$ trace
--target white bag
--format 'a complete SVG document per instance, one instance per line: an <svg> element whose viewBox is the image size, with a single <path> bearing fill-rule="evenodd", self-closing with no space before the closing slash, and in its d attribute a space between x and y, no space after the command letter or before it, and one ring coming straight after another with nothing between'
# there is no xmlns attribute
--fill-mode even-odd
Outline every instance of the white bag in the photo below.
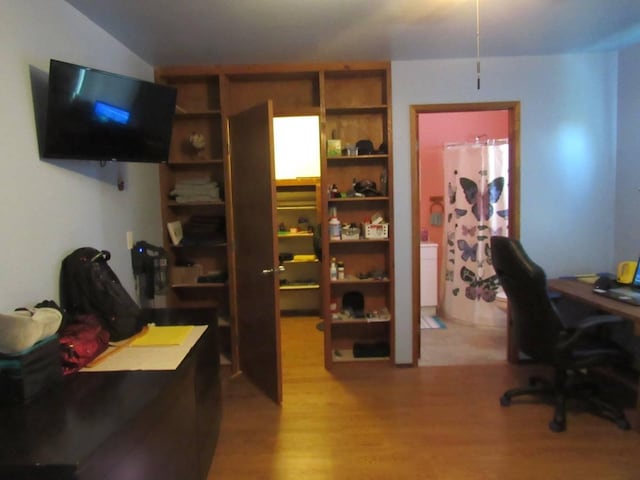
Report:
<svg viewBox="0 0 640 480"><path fill-rule="evenodd" d="M9 313L0 313L0 353L7 354L13 354L21 352L32 346L39 341L44 339L56 333L60 326L62 319L62 315L60 311L54 308L44 307L16 311Z"/></svg>

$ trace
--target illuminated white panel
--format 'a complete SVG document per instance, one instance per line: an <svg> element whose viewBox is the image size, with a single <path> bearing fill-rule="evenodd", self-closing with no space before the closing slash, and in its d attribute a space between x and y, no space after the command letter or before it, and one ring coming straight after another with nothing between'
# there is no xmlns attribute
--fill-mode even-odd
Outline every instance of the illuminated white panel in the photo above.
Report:
<svg viewBox="0 0 640 480"><path fill-rule="evenodd" d="M299 117L274 117L274 142L275 164L275 176L277 180L303 177L320 177L320 149L319 116L301 116Z"/></svg>

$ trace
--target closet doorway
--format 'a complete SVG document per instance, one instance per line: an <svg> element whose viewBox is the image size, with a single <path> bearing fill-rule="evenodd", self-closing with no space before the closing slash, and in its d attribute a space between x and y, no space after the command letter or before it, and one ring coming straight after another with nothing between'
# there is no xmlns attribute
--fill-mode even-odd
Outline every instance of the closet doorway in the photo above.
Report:
<svg viewBox="0 0 640 480"><path fill-rule="evenodd" d="M413 317L414 321L413 338L413 363L417 366L421 355L421 281L425 281L420 274L422 240L430 239L439 243L437 267L437 303L441 305L444 274L442 267L442 259L447 247L442 228L438 228L438 216L444 222L443 215L441 207L446 199L442 196L443 175L442 171L434 171L432 180L438 183L440 195L421 195L421 185L429 175L424 170L425 161L419 157L426 154L420 147L420 129L440 129L443 124L441 120L457 119L461 122L471 119L473 123L467 138L453 137L446 141L463 142L484 141L497 136L508 139L508 183L507 191L509 208L508 213L509 235L519 239L520 157L520 102L492 102L486 103L420 105L410 106L411 129L412 213ZM507 326L505 346L508 361L514 361L516 357ZM424 229L425 223L424 218L434 217L433 228ZM491 126L496 120L499 127Z"/></svg>

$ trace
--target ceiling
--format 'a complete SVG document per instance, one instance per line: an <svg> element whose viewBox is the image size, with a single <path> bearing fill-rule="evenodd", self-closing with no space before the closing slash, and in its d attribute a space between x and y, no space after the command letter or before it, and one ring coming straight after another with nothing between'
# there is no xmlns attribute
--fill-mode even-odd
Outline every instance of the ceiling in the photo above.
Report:
<svg viewBox="0 0 640 480"><path fill-rule="evenodd" d="M476 57L476 0L152 0L65 0L151 65L279 63L331 61L399 60ZM484 57L558 54L617 49L640 42L640 0L479 0L480 55Z"/></svg>

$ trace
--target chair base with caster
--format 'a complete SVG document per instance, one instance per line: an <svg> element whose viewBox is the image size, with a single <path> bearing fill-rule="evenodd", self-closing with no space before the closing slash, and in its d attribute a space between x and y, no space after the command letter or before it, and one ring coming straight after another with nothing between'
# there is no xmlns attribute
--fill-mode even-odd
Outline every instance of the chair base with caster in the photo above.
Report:
<svg viewBox="0 0 640 480"><path fill-rule="evenodd" d="M614 423L622 430L629 430L631 426L622 410L597 397L598 389L596 385L590 382L583 374L579 374L577 379L564 380L566 384L559 392L550 381L537 377L530 377L529 386L514 388L507 391L500 397L500 405L504 407L510 406L514 397L529 395L545 397L553 400L555 407L554 415L548 425L550 430L557 433L565 431L567 427L566 415L567 409L567 400L577 400L578 405L582 404L583 409ZM566 376L561 374L560 378Z"/></svg>

